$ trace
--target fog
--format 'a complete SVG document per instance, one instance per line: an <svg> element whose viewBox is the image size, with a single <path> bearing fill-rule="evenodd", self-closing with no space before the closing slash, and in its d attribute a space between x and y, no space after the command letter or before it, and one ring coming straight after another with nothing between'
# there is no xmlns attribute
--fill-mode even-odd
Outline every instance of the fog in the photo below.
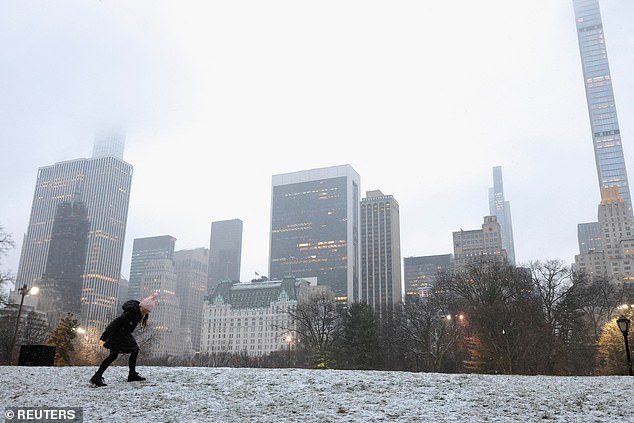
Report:
<svg viewBox="0 0 634 423"><path fill-rule="evenodd" d="M177 238L177 249L208 246L211 221L238 218L244 221L242 279L268 272L268 243L271 178L273 174L349 163L361 176L362 191L378 189L394 196L400 204L402 257L452 253L452 230L479 228L488 211L488 187L492 186L492 166L502 166L506 199L511 205L517 262L558 258L570 264L577 252L576 224L596 220L599 193L571 1L534 0L525 2L460 0L437 2L326 1L318 2L75 1L4 0L0 6L0 46L2 53L0 104L3 177L0 181L0 224L15 237L16 247L2 262L3 267L17 272L22 238L27 226L38 167L90 155L95 132L107 125L122 125L127 133L125 160L135 166L122 271L128 275L133 238L168 234ZM634 2L624 0L602 0L601 8L627 165L633 170L634 62Z"/></svg>

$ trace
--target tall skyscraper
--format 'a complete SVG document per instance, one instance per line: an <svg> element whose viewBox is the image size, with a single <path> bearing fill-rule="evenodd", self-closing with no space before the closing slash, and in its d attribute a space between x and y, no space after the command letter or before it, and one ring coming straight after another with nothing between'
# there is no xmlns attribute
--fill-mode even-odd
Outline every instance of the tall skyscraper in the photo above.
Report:
<svg viewBox="0 0 634 423"><path fill-rule="evenodd" d="M193 350L200 351L200 341L204 298L207 294L209 251L206 247L193 249L176 251L174 254L174 259L177 283L177 288L176 293L179 299L181 311L181 327L184 332L189 333Z"/></svg>
<svg viewBox="0 0 634 423"><path fill-rule="evenodd" d="M147 261L142 274L142 288L140 298L145 298L154 292L158 293L156 304L151 313L149 318L152 322L148 327L144 335L148 341L148 345L144 347L145 353L152 357L180 357L184 354L192 351L190 339L183 332L181 325L181 311L179 298L176 294L177 288L177 280L173 260L166 258L154 258Z"/></svg>
<svg viewBox="0 0 634 423"><path fill-rule="evenodd" d="M489 188L489 202L490 214L496 216L501 229L502 244L503 248L506 252L508 261L511 265L515 265L515 258L513 232L512 225L510 205L509 201L505 201L503 187L502 169L499 165L493 168L493 187Z"/></svg>
<svg viewBox="0 0 634 423"><path fill-rule="evenodd" d="M88 213L85 203L81 201L80 195L76 194L70 202L63 202L57 204L53 221L50 243L44 274L39 284L43 294L39 296L38 309L43 312L47 313L49 326L55 327L60 320L68 311L79 317L81 313L82 281L82 274L86 265L86 257L90 224Z"/></svg>
<svg viewBox="0 0 634 423"><path fill-rule="evenodd" d="M152 260L159 259L167 259L173 262L175 244L176 238L169 235L139 238L134 239L131 263L128 290L128 299L141 299L143 288L143 281L145 269Z"/></svg>
<svg viewBox="0 0 634 423"><path fill-rule="evenodd" d="M366 192L366 198L362 199L360 223L361 233L361 277L359 301L370 305L381 319L387 317L394 311L394 305L399 303L403 298L403 293L401 273L400 234L400 224L399 205L392 195L385 195L379 190Z"/></svg>
<svg viewBox="0 0 634 423"><path fill-rule="evenodd" d="M241 219L231 219L233 220L216 221L212 222L211 229L209 253L208 276L208 280L207 293L212 292L215 287L222 281L239 281L241 268L241 251L242 245L243 223Z"/></svg>
<svg viewBox="0 0 634 423"><path fill-rule="evenodd" d="M411 257L404 258L404 275L405 295L410 298L423 297L428 297L432 295L432 289L436 283L436 276L439 271L450 270L453 265L453 258L451 254Z"/></svg>
<svg viewBox="0 0 634 423"><path fill-rule="evenodd" d="M175 238L169 235L158 236L135 239L133 244L128 293L128 299L134 299L141 300L154 292L158 293L155 307L152 311L150 318L153 322L143 336L150 339L148 347L144 347L150 357L164 357L170 355L178 355L191 350L190 339L184 335L181 326L181 315L180 300L177 294L177 279L175 267Z"/></svg>
<svg viewBox="0 0 634 423"><path fill-rule="evenodd" d="M608 60L606 44L598 0L573 0L577 31L584 81L595 155L595 159L600 189L615 186L619 187L619 194L625 201L631 213L632 204L618 120Z"/></svg>
<svg viewBox="0 0 634 423"><path fill-rule="evenodd" d="M18 287L24 284L31 286L44 275L51 242L55 212L57 205L64 202L71 202L77 192L85 204L90 225L88 236L87 257L82 273L81 315L80 324L85 327L103 329L118 312L116 307L132 177L132 166L117 157L109 156L103 156L87 159L79 159L62 162L39 168L29 223L22 248L17 277ZM39 294L45 297L46 291Z"/></svg>
<svg viewBox="0 0 634 423"><path fill-rule="evenodd" d="M353 301L359 299L359 231L360 177L350 165L322 168L277 175L272 178L270 251L269 258L269 274L272 279L281 279L289 274L300 278L317 277L318 285L330 286L339 301Z"/></svg>

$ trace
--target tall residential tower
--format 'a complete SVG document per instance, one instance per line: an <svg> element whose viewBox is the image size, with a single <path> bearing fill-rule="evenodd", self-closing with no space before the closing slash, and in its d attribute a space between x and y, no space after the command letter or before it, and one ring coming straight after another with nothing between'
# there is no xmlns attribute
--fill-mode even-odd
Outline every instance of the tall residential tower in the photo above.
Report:
<svg viewBox="0 0 634 423"><path fill-rule="evenodd" d="M587 102L600 190L614 186L619 187L619 194L624 200L631 212L632 204L614 96L608 60L606 44L598 0L573 0L577 31L584 81Z"/></svg>

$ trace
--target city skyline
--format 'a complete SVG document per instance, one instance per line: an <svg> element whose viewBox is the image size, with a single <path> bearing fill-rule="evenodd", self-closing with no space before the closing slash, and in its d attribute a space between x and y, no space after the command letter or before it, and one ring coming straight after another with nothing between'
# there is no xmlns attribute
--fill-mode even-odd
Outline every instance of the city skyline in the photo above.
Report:
<svg viewBox="0 0 634 423"><path fill-rule="evenodd" d="M462 14L443 5L342 5L323 4L311 11L299 5L287 10L279 3L249 5L261 21L230 4L207 11L176 7L173 20L159 1L155 6L98 4L25 7L29 2L6 2L6 13L0 17L2 39L19 41L6 46L8 66L0 71L5 80L12 81L0 103L5 119L0 135L11 146L3 152L7 164L0 190L9 199L0 206L0 224L15 237L16 247L2 262L3 267L16 273L38 167L89 156L100 121L123 123L128 141L123 159L135 167L122 270L129 272L132 242L136 238L173 234L179 250L208 246L210 221L239 218L245 223L241 280L267 273L271 175L349 163L361 175L361 192L380 188L400 199L403 257L450 253L452 230L478 227L488 211L486 195L492 165L504 168L505 199L511 202L517 263L553 257L571 264L578 249L576 224L595 220L599 198L572 3L538 1L510 6L500 0L481 6L458 1ZM633 4L619 0L603 0L601 7L626 163L631 165L634 110L631 49ZM190 27L178 26L178 16ZM147 23L139 30L138 18Z"/></svg>

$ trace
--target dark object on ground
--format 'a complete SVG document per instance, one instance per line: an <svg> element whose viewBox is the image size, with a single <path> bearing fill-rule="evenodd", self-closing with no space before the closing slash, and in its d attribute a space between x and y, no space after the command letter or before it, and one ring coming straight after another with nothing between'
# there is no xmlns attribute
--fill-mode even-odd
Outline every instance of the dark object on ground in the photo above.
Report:
<svg viewBox="0 0 634 423"><path fill-rule="evenodd" d="M54 366L54 363L56 347L47 345L21 345L18 363L19 366Z"/></svg>

